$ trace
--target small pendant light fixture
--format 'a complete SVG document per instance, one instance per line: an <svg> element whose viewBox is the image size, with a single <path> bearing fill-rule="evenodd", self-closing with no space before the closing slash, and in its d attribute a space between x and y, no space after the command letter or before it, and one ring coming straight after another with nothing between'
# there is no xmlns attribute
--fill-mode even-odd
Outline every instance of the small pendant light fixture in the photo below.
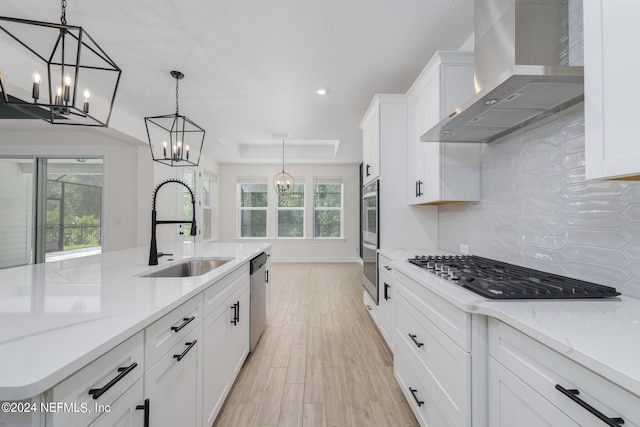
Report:
<svg viewBox="0 0 640 427"><path fill-rule="evenodd" d="M101 127L108 126L121 74L121 70L82 27L67 25L66 18L67 0L61 0L61 24L0 16L0 89L5 103L35 118L42 119L52 124L62 124Z"/></svg>
<svg viewBox="0 0 640 427"><path fill-rule="evenodd" d="M145 117L145 124L147 131L151 153L153 160L173 167L190 166L198 166L205 137L205 130L186 117L179 114L179 81L185 77L181 71L171 71L170 75L176 79L176 108L175 113L161 116Z"/></svg>
<svg viewBox="0 0 640 427"><path fill-rule="evenodd" d="M282 171L276 174L273 179L273 185L278 195L282 195L289 194L293 190L294 184L294 180L291 174L285 172L284 167L284 138L282 141Z"/></svg>

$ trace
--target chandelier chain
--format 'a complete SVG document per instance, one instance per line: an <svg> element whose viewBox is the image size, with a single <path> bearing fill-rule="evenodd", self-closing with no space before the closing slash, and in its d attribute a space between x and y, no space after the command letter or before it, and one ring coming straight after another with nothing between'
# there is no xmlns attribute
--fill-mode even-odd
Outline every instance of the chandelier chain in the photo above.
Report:
<svg viewBox="0 0 640 427"><path fill-rule="evenodd" d="M61 17L61 21L62 25L66 25L67 24L66 17L66 11L67 1L65 0L61 0L61 10L62 8Z"/></svg>
<svg viewBox="0 0 640 427"><path fill-rule="evenodd" d="M179 92L178 88L179 82L179 78L176 77L176 115L180 114L179 113Z"/></svg>

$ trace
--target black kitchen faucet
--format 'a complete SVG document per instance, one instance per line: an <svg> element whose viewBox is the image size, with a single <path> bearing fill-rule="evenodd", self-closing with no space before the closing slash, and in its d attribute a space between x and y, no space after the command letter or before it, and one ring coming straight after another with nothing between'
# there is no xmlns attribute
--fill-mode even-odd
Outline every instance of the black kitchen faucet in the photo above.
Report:
<svg viewBox="0 0 640 427"><path fill-rule="evenodd" d="M176 179L168 179L161 183L154 189L152 205L152 220L151 239L149 259L149 265L158 265L158 257L164 255L164 254L157 252L156 234L156 226L160 224L191 224L190 236L196 236L195 202L195 196L193 191L187 184L180 180ZM156 202L157 194L160 188L167 184L173 182L182 185L188 190L191 196L192 210L192 221L178 220L164 220L158 221L157 219Z"/></svg>

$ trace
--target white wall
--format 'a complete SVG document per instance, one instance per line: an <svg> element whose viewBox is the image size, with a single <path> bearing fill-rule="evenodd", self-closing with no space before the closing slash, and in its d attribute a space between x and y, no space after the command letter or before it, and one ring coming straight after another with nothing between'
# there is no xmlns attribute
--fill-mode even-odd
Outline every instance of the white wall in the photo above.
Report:
<svg viewBox="0 0 640 427"><path fill-rule="evenodd" d="M356 261L359 257L359 230L360 226L359 211L359 165L285 165L285 170L296 178L305 178L307 196L312 192L313 177L342 177L344 186L344 220L343 239L335 240L312 239L312 221L309 197L306 209L305 226L307 238L299 240L275 238L275 202L276 194L271 184L274 175L282 169L281 165L231 165L225 164L220 166L220 198L222 202L220 209L220 240L225 241L251 241L246 239L238 239L238 217L236 184L238 177L265 177L268 184L270 205L268 215L268 238L259 240L273 242L272 255L275 261Z"/></svg>
<svg viewBox="0 0 640 427"><path fill-rule="evenodd" d="M38 155L75 158L90 157L103 157L105 162L104 179L104 215L105 233L103 241L103 250L116 250L137 246L138 208L138 147L128 142L123 142L106 133L87 128L49 125L43 122L28 120L34 125L27 130L14 129L0 131L0 155Z"/></svg>

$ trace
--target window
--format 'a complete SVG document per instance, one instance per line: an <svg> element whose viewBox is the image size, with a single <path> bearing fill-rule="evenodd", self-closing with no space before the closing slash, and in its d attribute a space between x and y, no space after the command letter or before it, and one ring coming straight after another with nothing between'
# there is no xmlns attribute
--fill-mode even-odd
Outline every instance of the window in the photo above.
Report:
<svg viewBox="0 0 640 427"><path fill-rule="evenodd" d="M240 206L240 238L262 238L267 236L267 209L268 205L267 186L267 182L239 182L238 186Z"/></svg>
<svg viewBox="0 0 640 427"><path fill-rule="evenodd" d="M0 158L0 216L3 220L0 226L0 268L72 258L100 253L102 244L103 160L98 158L48 158L35 156L20 158Z"/></svg>
<svg viewBox="0 0 640 427"><path fill-rule="evenodd" d="M292 191L288 194L278 196L277 221L277 237L282 238L304 238L305 195L305 183L295 183Z"/></svg>
<svg viewBox="0 0 640 427"><path fill-rule="evenodd" d="M331 179L324 179L314 181L314 238L342 238L343 198L343 185L341 180Z"/></svg>
<svg viewBox="0 0 640 427"><path fill-rule="evenodd" d="M218 187L217 176L207 172L203 172L202 189L202 197L201 195L203 211L202 226L202 236L203 240L217 240L217 219Z"/></svg>

